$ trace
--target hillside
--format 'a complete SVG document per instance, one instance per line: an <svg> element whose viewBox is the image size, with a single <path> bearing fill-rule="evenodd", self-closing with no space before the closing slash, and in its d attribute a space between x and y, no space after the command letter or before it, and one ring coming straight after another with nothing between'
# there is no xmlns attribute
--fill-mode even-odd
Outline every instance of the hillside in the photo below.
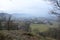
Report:
<svg viewBox="0 0 60 40"><path fill-rule="evenodd" d="M28 33L21 30L9 30L11 31L5 30L0 30L0 40L54 40L56 39L48 38L49 37L43 38L45 37L41 36L34 34Z"/></svg>

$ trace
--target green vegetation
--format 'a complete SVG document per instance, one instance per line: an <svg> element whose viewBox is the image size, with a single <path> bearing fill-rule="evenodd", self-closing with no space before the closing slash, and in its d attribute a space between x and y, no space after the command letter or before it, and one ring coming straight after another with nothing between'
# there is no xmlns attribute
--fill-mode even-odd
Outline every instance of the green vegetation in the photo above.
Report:
<svg viewBox="0 0 60 40"><path fill-rule="evenodd" d="M30 26L33 33L35 29L37 29L41 32L47 31L49 29L48 25L44 24L31 24Z"/></svg>

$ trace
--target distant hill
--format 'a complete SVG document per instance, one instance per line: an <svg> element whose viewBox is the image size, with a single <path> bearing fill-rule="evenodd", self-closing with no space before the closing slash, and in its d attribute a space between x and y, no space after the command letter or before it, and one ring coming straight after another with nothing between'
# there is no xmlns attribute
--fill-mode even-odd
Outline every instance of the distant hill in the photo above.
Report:
<svg viewBox="0 0 60 40"><path fill-rule="evenodd" d="M17 18L22 17L26 17L26 18L30 17L34 17L33 16L29 14L19 13L14 13L11 15Z"/></svg>
<svg viewBox="0 0 60 40"><path fill-rule="evenodd" d="M0 16L9 16L11 14L5 13L0 13Z"/></svg>
<svg viewBox="0 0 60 40"><path fill-rule="evenodd" d="M49 18L43 17L39 17L31 15L31 14L19 13L7 14L9 13L0 13L0 17L5 16L7 17L11 15L13 20L14 18L17 19L29 19L34 18L32 19L37 18L39 20L47 20L52 21L56 21L56 16L55 18L53 17L47 17Z"/></svg>

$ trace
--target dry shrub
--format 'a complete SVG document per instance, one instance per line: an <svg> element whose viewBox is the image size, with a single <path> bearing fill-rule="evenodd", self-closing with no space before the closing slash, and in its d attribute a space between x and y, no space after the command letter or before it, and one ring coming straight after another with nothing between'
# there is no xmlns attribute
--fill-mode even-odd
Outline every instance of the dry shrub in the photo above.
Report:
<svg viewBox="0 0 60 40"><path fill-rule="evenodd" d="M5 33L0 33L0 40L13 40L11 36L7 35L3 34Z"/></svg>

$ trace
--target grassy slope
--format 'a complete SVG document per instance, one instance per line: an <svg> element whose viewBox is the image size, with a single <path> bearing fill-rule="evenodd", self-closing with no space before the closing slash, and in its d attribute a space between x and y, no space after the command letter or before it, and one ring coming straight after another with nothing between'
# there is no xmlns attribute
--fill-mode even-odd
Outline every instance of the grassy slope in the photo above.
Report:
<svg viewBox="0 0 60 40"><path fill-rule="evenodd" d="M48 25L42 24L31 24L31 26L29 26L33 29L31 30L34 31L34 29L38 29L40 32L44 32L44 31L48 30L49 26L48 28Z"/></svg>
<svg viewBox="0 0 60 40"><path fill-rule="evenodd" d="M43 32L47 30L51 27L53 28L57 28L58 27L58 23L57 22L53 22L53 25L45 24L31 24L30 27L31 27L33 32L34 29L37 29L41 32Z"/></svg>
<svg viewBox="0 0 60 40"><path fill-rule="evenodd" d="M34 29L35 30L36 29L41 32L44 32L48 30L50 28L48 27L53 27L57 26L55 22L54 25L50 25L42 24L31 24L30 26L32 29L32 33L36 34L35 33ZM48 38L46 40L55 40L56 39L50 38L46 37ZM43 37L42 38L41 40L45 40Z"/></svg>

